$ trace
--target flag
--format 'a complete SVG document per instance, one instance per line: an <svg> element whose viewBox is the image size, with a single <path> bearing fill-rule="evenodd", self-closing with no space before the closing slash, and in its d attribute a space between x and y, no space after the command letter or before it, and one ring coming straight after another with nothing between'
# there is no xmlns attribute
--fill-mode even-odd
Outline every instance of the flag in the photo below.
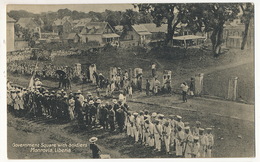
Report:
<svg viewBox="0 0 260 162"><path fill-rule="evenodd" d="M33 70L33 74L30 80L28 88L31 92L32 91L34 90L34 79L36 72L36 71L38 68L38 57L37 60L34 71Z"/></svg>
<svg viewBox="0 0 260 162"><path fill-rule="evenodd" d="M31 92L32 91L34 90L34 75L33 75L30 80L28 88Z"/></svg>

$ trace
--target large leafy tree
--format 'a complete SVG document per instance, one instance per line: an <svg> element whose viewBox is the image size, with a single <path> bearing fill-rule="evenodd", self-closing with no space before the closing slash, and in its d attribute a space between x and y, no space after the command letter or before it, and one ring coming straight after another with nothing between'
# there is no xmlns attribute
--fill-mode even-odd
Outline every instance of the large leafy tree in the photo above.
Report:
<svg viewBox="0 0 260 162"><path fill-rule="evenodd" d="M247 3L243 4L240 4L240 7L243 13L241 17L241 22L244 23L245 27L243 38L241 45L241 50L244 50L247 40L249 30L249 26L254 17L254 5L251 3Z"/></svg>
<svg viewBox="0 0 260 162"><path fill-rule="evenodd" d="M127 31L131 30L131 25L133 25L137 23L137 21L138 13L134 11L131 9L127 9L126 12L125 11L122 15L122 19L120 23L121 24L123 25L123 31L121 36L122 36L123 39L126 36L127 32Z"/></svg>
<svg viewBox="0 0 260 162"><path fill-rule="evenodd" d="M189 6L188 9L187 21L194 31L201 31L201 30L203 26L205 32L211 32L211 36L210 37L212 45L212 49L214 56L218 56L221 52L221 46L223 42L223 36L224 24L228 21L233 21L237 16L240 11L239 8L239 4L233 3L206 3L204 4L194 4Z"/></svg>
<svg viewBox="0 0 260 162"><path fill-rule="evenodd" d="M122 18L122 12L119 11L105 10L106 11L102 13L102 14L104 21L108 22L112 27L113 27L120 24L120 22Z"/></svg>
<svg viewBox="0 0 260 162"><path fill-rule="evenodd" d="M168 29L165 43L167 44L172 41L173 36L176 29L177 25L185 20L185 15L187 14L187 10L186 8L187 4L173 3L170 4L166 3L163 3L159 4L135 4L134 6L139 8L139 11L142 12L150 12L152 17L153 17L153 21L157 26L161 26L162 24L167 23L168 26L167 31Z"/></svg>

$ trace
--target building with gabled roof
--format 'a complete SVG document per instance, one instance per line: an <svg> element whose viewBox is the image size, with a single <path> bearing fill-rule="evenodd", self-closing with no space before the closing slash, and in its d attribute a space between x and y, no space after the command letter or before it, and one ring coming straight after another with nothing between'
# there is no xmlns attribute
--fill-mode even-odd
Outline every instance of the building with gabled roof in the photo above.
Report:
<svg viewBox="0 0 260 162"><path fill-rule="evenodd" d="M55 33L59 33L59 35L61 35L65 33L66 35L66 33L70 33L72 31L72 27L73 27L72 21L69 20L69 18L65 18L65 16L63 19L59 19L55 20L52 24L53 32Z"/></svg>
<svg viewBox="0 0 260 162"><path fill-rule="evenodd" d="M70 33L66 36L67 37L63 39L65 42L70 43L79 43L80 41L80 36L76 33Z"/></svg>
<svg viewBox="0 0 260 162"><path fill-rule="evenodd" d="M62 22L69 21L71 24L73 21L73 19L69 16L65 16L62 18Z"/></svg>
<svg viewBox="0 0 260 162"><path fill-rule="evenodd" d="M28 29L30 30L28 31L35 33L39 33L40 35L41 31L41 25L37 23L34 19L35 18L21 18L15 23L18 24L23 28Z"/></svg>
<svg viewBox="0 0 260 162"><path fill-rule="evenodd" d="M131 30L126 31L126 33L122 36L122 40L124 40L121 42L124 47L135 46L144 46L150 42L150 38L152 34L152 33L148 31L144 25L139 24L137 25L132 25L130 29Z"/></svg>
<svg viewBox="0 0 260 162"><path fill-rule="evenodd" d="M79 33L80 33L85 26L93 20L90 18L82 18L84 19L77 20L77 22L73 27L73 31Z"/></svg>
<svg viewBox="0 0 260 162"><path fill-rule="evenodd" d="M167 31L168 25L166 24L160 24L162 25L157 27L156 24L152 23L148 23L144 24L139 24L142 25L150 32L153 33L167 33Z"/></svg>
<svg viewBox="0 0 260 162"><path fill-rule="evenodd" d="M89 23L85 25L80 34L82 43L86 43L90 41L95 41L99 42L100 46L102 46L109 43L110 44L119 44L119 38L120 36L116 34L112 27L110 26L108 22L89 22Z"/></svg>

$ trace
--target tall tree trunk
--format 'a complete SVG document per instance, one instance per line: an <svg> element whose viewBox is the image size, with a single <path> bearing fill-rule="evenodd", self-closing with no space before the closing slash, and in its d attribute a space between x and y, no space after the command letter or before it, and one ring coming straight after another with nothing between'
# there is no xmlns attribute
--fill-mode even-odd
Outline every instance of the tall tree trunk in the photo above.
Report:
<svg viewBox="0 0 260 162"><path fill-rule="evenodd" d="M220 24L214 29L210 38L212 43L212 49L214 57L218 57L221 52L221 47L223 40L223 25L222 23Z"/></svg>
<svg viewBox="0 0 260 162"><path fill-rule="evenodd" d="M217 39L215 53L215 57L219 56L219 55L221 52L221 46L223 42L223 24L221 27L220 25L218 29L220 30L218 30Z"/></svg>
<svg viewBox="0 0 260 162"><path fill-rule="evenodd" d="M247 40L248 32L249 30L250 20L246 23L245 24L245 29L242 41L241 46L241 50L244 50Z"/></svg>
<svg viewBox="0 0 260 162"><path fill-rule="evenodd" d="M214 29L210 37L212 45L212 51L215 56L215 54L216 40L217 32L217 31L218 30Z"/></svg>
<svg viewBox="0 0 260 162"><path fill-rule="evenodd" d="M167 22L168 21L167 33L165 43L167 46L170 42L171 47L172 45L172 39L174 34L174 30L172 25L173 17L169 17L171 18L168 18Z"/></svg>

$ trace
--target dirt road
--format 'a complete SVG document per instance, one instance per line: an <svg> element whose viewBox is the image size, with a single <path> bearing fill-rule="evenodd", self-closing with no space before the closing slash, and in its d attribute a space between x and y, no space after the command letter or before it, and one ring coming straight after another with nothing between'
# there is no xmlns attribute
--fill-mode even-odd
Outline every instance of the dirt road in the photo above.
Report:
<svg viewBox="0 0 260 162"><path fill-rule="evenodd" d="M254 130L254 106L250 105L226 101L198 98L189 99L187 103L181 103L179 95L166 95L155 97L147 97L142 93L135 93L133 100L129 101L129 104L132 110L140 110L147 109L151 112L161 112L167 116L170 114L177 114L182 116L184 121L188 121L193 127L195 120L200 120L203 127L213 127L213 133L215 137L215 145L213 149L213 157L250 157L254 156L255 141ZM76 148L72 153L54 154L49 153L33 154L25 154L26 150L17 149L10 146L14 142L28 142L32 140L32 142L45 142L61 143L70 141L74 143L86 143L91 136L97 136L99 139L98 145L99 144L104 154L110 154L112 158L142 158L165 157L174 157L174 156L156 152L149 148L145 148L139 144L135 145L133 144L134 140L124 135L126 134L111 133L101 130L79 130L75 124L67 123L56 123L45 119L41 120L32 120L15 118L9 115L8 118L8 131L10 135L8 138L9 151L15 156L11 158L63 158L67 157L74 158L90 158L90 153L88 148ZM20 84L26 86L28 83L28 77L14 76L10 76L9 79L14 81L19 77ZM45 85L47 85L51 88L58 84L51 81L43 81ZM85 85L83 86L84 92L94 90L93 86ZM73 90L82 89L82 85L73 85Z"/></svg>

